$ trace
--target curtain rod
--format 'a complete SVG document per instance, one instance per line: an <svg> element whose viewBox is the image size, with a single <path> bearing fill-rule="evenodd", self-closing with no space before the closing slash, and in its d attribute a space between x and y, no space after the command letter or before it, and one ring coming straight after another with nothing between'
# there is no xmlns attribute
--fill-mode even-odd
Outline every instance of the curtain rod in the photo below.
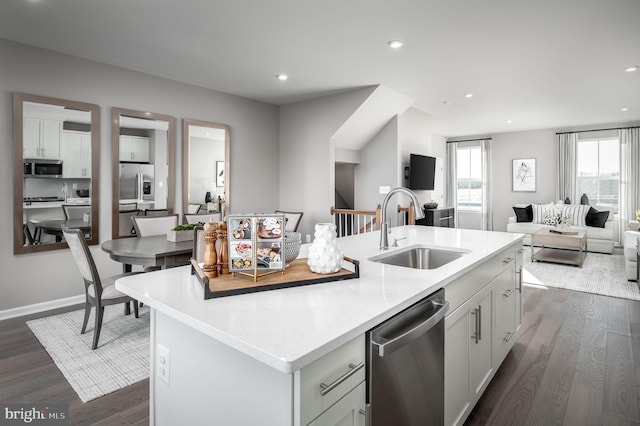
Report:
<svg viewBox="0 0 640 426"><path fill-rule="evenodd" d="M579 133L594 132L598 131L619 130L629 129L640 128L640 126L630 126L628 127L607 128L589 130L575 131L560 132L556 132L556 135L564 134Z"/></svg>
<svg viewBox="0 0 640 426"><path fill-rule="evenodd" d="M451 143L464 142L479 141L486 140L490 140L493 138L479 138L477 139L460 140L456 140L446 141L446 143Z"/></svg>

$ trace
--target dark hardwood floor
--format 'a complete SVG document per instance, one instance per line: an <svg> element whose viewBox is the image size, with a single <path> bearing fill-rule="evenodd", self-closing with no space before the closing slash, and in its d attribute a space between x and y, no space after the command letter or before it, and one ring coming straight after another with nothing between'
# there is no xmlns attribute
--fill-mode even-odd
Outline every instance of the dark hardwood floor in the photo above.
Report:
<svg viewBox="0 0 640 426"><path fill-rule="evenodd" d="M467 421L466 425L640 425L639 403L640 367L640 302L613 298L565 290L525 287L524 315L521 333L517 342ZM148 380L83 404L24 322L31 319L81 308L76 306L0 322L0 402L34 402L67 403L70 408L70 423L74 425L145 425L149 423Z"/></svg>
<svg viewBox="0 0 640 426"><path fill-rule="evenodd" d="M149 425L149 380L143 381L97 399L83 403L27 326L26 321L33 319L75 310L82 309L82 304L74 306L4 321L0 321L0 403L64 403L69 405L69 425Z"/></svg>
<svg viewBox="0 0 640 426"><path fill-rule="evenodd" d="M544 289L524 287L523 324L519 338L465 424L470 425L607 425L640 425L639 399L640 371L640 302L552 288Z"/></svg>

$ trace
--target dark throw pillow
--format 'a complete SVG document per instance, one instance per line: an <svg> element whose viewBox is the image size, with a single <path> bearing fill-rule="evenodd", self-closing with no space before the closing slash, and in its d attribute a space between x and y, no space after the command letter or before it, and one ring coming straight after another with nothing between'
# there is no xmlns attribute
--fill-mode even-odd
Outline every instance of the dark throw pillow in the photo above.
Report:
<svg viewBox="0 0 640 426"><path fill-rule="evenodd" d="M585 219L585 224L588 226L604 228L610 212L608 211L604 211L600 212L595 209L591 207L588 212Z"/></svg>
<svg viewBox="0 0 640 426"><path fill-rule="evenodd" d="M516 215L517 222L532 222L533 220L533 210L532 205L529 205L525 207L513 207L513 209Z"/></svg>

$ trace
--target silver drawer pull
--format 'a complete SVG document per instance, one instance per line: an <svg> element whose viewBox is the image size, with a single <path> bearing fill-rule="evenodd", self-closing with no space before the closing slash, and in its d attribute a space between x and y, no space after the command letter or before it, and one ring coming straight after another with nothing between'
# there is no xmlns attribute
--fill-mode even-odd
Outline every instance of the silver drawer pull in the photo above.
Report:
<svg viewBox="0 0 640 426"><path fill-rule="evenodd" d="M510 288L502 295L506 298L507 298L512 294L514 290L511 288Z"/></svg>
<svg viewBox="0 0 640 426"><path fill-rule="evenodd" d="M442 220L440 221L445 220L451 219L454 217L452 216L445 216L447 217L443 217L438 220Z"/></svg>
<svg viewBox="0 0 640 426"><path fill-rule="evenodd" d="M361 414L366 416L366 411L364 409L360 409L359 412Z"/></svg>
<svg viewBox="0 0 640 426"><path fill-rule="evenodd" d="M333 382L328 385L324 383L320 384L321 391L321 395L324 396L334 389L353 375L358 371L364 367L364 362L360 362L359 364L355 365L351 363L349 365L350 370L340 377Z"/></svg>
<svg viewBox="0 0 640 426"><path fill-rule="evenodd" d="M503 263L506 264L511 263L509 262L513 261L513 258L509 257L504 259L503 258Z"/></svg>
<svg viewBox="0 0 640 426"><path fill-rule="evenodd" d="M513 337L514 333L509 332L508 331L506 335L503 339L504 341L508 343L511 339Z"/></svg>

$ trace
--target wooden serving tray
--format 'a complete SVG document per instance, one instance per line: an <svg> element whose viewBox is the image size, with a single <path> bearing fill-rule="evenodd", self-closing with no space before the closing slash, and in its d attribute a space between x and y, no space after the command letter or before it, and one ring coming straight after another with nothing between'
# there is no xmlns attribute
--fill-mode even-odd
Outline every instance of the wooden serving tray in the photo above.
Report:
<svg viewBox="0 0 640 426"><path fill-rule="evenodd" d="M343 268L338 272L330 274L318 274L311 271L307 264L307 259L296 259L282 272L276 272L258 277L258 281L254 282L253 277L239 274L220 275L212 279L208 278L195 260L191 258L191 273L196 276L204 288L204 298L208 299L278 289L359 278L359 261L345 257L344 259L354 265L354 272Z"/></svg>

